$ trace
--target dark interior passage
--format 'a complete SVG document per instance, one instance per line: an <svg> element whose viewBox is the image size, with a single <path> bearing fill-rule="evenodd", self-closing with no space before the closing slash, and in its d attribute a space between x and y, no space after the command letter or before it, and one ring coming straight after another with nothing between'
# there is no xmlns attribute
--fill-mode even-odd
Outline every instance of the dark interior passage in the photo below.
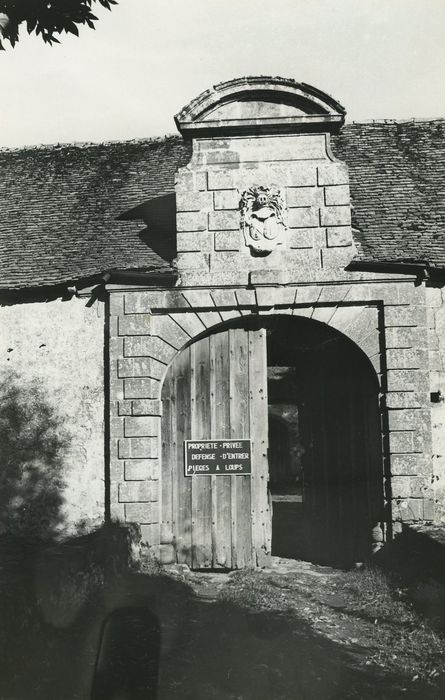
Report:
<svg viewBox="0 0 445 700"><path fill-rule="evenodd" d="M267 337L268 363L269 425L269 484L273 509L272 524L272 554L337 565L346 565L366 559L371 552L371 531L383 518L383 485L380 420L378 405L378 383L373 369L368 360L352 342L326 325L306 319L272 318L268 324Z"/></svg>

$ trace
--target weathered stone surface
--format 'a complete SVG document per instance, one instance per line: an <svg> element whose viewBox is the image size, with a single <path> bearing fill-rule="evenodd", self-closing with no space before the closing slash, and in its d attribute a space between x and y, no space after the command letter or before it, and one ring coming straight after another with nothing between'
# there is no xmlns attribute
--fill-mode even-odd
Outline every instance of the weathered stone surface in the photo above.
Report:
<svg viewBox="0 0 445 700"><path fill-rule="evenodd" d="M305 285L296 287L296 295L295 300L297 304L302 304L313 303L317 301L320 297L322 289L321 287L309 285Z"/></svg>
<svg viewBox="0 0 445 700"><path fill-rule="evenodd" d="M398 520L405 522L423 520L424 516L424 501L420 498L416 499L410 498L394 500L393 509L393 517Z"/></svg>
<svg viewBox="0 0 445 700"><path fill-rule="evenodd" d="M118 325L119 335L124 336L149 335L150 331L150 326L151 316L148 314L130 314L118 317Z"/></svg>
<svg viewBox="0 0 445 700"><path fill-rule="evenodd" d="M395 348L420 348L425 347L427 342L426 333L420 329L413 327L390 327L385 330L386 346L388 349Z"/></svg>
<svg viewBox="0 0 445 700"><path fill-rule="evenodd" d="M393 476L391 483L392 496L397 499L402 498L423 498L429 490L426 478L415 476Z"/></svg>
<svg viewBox="0 0 445 700"><path fill-rule="evenodd" d="M162 416L162 402L158 399L139 399L131 401L132 407L132 414L138 416L138 415L157 416Z"/></svg>
<svg viewBox="0 0 445 700"><path fill-rule="evenodd" d="M425 419L425 414L423 411L415 409L394 409L388 411L388 425L390 430L414 430L419 423L421 421Z"/></svg>
<svg viewBox="0 0 445 700"><path fill-rule="evenodd" d="M351 211L349 206L331 206L329 207L325 207L320 210L320 220L321 226L331 227L346 226L350 227L351 219Z"/></svg>
<svg viewBox="0 0 445 700"><path fill-rule="evenodd" d="M237 299L235 295L235 290L215 289L210 293L214 302L215 307L219 309L226 307L237 307Z"/></svg>
<svg viewBox="0 0 445 700"><path fill-rule="evenodd" d="M403 391L399 392L386 392L386 403L388 408L420 408L423 402L422 399L423 398L419 392L411 391Z"/></svg>
<svg viewBox="0 0 445 700"><path fill-rule="evenodd" d="M222 322L222 317L219 312L216 311L198 312L199 317L205 326L209 328Z"/></svg>
<svg viewBox="0 0 445 700"><path fill-rule="evenodd" d="M201 211L199 212L178 212L176 219L177 231L204 231L207 227L207 213Z"/></svg>
<svg viewBox="0 0 445 700"><path fill-rule="evenodd" d="M202 233L204 234L207 232L185 232L177 231L177 252L201 252L202 240Z"/></svg>
<svg viewBox="0 0 445 700"><path fill-rule="evenodd" d="M124 337L109 337L109 341L108 343L109 349L109 353L111 360L118 357L122 356L123 352L124 342ZM116 332L117 330L117 317L115 317L116 325Z"/></svg>
<svg viewBox="0 0 445 700"><path fill-rule="evenodd" d="M114 292L109 295L109 311L110 315L121 315L124 313L123 304L123 300L124 296L122 292Z"/></svg>
<svg viewBox="0 0 445 700"><path fill-rule="evenodd" d="M124 422L122 417L112 414L111 413L110 422L110 430L114 437L123 437L124 433L123 432L123 428Z"/></svg>
<svg viewBox="0 0 445 700"><path fill-rule="evenodd" d="M214 245L215 251L239 251L244 242L240 231L222 231L214 233Z"/></svg>
<svg viewBox="0 0 445 700"><path fill-rule="evenodd" d="M412 431L402 431L400 432L391 432L389 435L389 447L391 453L406 453L410 454L415 452L413 439L413 435Z"/></svg>
<svg viewBox="0 0 445 700"><path fill-rule="evenodd" d="M275 298L274 291L267 287L257 287L255 291L256 293L257 306L261 308L273 308Z"/></svg>
<svg viewBox="0 0 445 700"><path fill-rule="evenodd" d="M323 203L323 189L316 187L287 187L286 192L287 207L320 207Z"/></svg>
<svg viewBox="0 0 445 700"><path fill-rule="evenodd" d="M209 214L208 221L208 229L214 231L222 231L239 230L240 226L240 215L239 211L223 210L225 211L214 211Z"/></svg>
<svg viewBox="0 0 445 700"><path fill-rule="evenodd" d="M172 313L168 315L172 318L176 323L188 336L192 338L202 333L205 329L204 325L197 314L189 310L189 311L182 313Z"/></svg>
<svg viewBox="0 0 445 700"><path fill-rule="evenodd" d="M316 207L301 207L299 208L293 208L288 210L287 221L289 228L304 228L315 227L319 225L319 209Z"/></svg>
<svg viewBox="0 0 445 700"><path fill-rule="evenodd" d="M249 278L249 270L245 268L239 270L222 272L213 268L211 273L197 270L181 270L181 281L184 287L207 286L225 286L244 285L248 284Z"/></svg>
<svg viewBox="0 0 445 700"><path fill-rule="evenodd" d="M182 293L190 308L198 308L202 307L213 306L213 301L208 290L201 289L195 290L191 290L185 289Z"/></svg>
<svg viewBox="0 0 445 700"><path fill-rule="evenodd" d="M133 417L125 417L124 422L125 425L124 430L125 437L135 437L142 436L140 437L156 436L159 434L160 426L160 422L158 417L141 416L137 417L131 416Z"/></svg>
<svg viewBox="0 0 445 700"><path fill-rule="evenodd" d="M134 503L153 502L158 500L159 494L159 481L127 481L119 484L119 502L128 503Z"/></svg>
<svg viewBox="0 0 445 700"><path fill-rule="evenodd" d="M397 370L388 370L387 375L387 387L389 391L412 391L418 388L420 388L421 376L418 375L422 374L416 370Z"/></svg>
<svg viewBox="0 0 445 700"><path fill-rule="evenodd" d="M170 564L176 562L176 554L174 546L171 544L161 544L159 548L159 560L161 564Z"/></svg>
<svg viewBox="0 0 445 700"><path fill-rule="evenodd" d="M195 174L195 180L194 178L195 185L195 189L199 191L204 191L208 189L207 175L207 171L196 171Z"/></svg>
<svg viewBox="0 0 445 700"><path fill-rule="evenodd" d="M311 316L312 319L318 321L328 324L335 310L335 307L331 306L315 305L313 308L313 312Z"/></svg>
<svg viewBox="0 0 445 700"><path fill-rule="evenodd" d="M132 410L132 406L131 401L124 401L126 400L117 402L118 404L118 415L120 416L131 415Z"/></svg>
<svg viewBox="0 0 445 700"><path fill-rule="evenodd" d="M220 190L235 189L234 172L230 170L212 170L214 169L208 171L208 190Z"/></svg>
<svg viewBox="0 0 445 700"><path fill-rule="evenodd" d="M396 476L424 474L426 469L425 459L424 459L423 455L417 453L415 454L398 454L400 455L393 454L391 457L391 474Z"/></svg>
<svg viewBox="0 0 445 700"><path fill-rule="evenodd" d="M210 258L209 254L200 252L179 252L176 259L177 261L178 270L197 270L201 276L201 274L209 271L210 265Z"/></svg>
<svg viewBox="0 0 445 700"><path fill-rule="evenodd" d="M178 350L190 339L190 335L169 316L163 315L153 316L152 327L152 334L157 336Z"/></svg>
<svg viewBox="0 0 445 700"><path fill-rule="evenodd" d="M443 370L444 364L442 354L439 350L428 350L430 351L425 351L427 355L427 359L431 372L431 387L434 391L433 386L437 386L436 390L440 388L442 381L441 375Z"/></svg>
<svg viewBox="0 0 445 700"><path fill-rule="evenodd" d="M334 186L327 186L324 188L324 192L325 206L350 205L350 194L348 185L338 185Z"/></svg>
<svg viewBox="0 0 445 700"><path fill-rule="evenodd" d="M56 509L57 537L65 537L79 534L79 522L83 521L86 532L99 527L104 519L104 448L103 431L104 409L104 303L95 301L92 306L86 306L85 299L72 298L68 301L55 300L42 303L31 302L0 307L0 364L3 392L10 392L12 407L15 391L19 406L27 404L34 424L30 431L42 429L42 436L49 430L50 444L42 445L42 452L36 447L34 454L20 454L20 427L28 434L27 418L22 415L18 423L14 421L14 409L10 413L3 403L3 432L9 421L19 448L16 454L19 481L16 493L33 495L32 479L37 478L36 489L47 489L57 495L54 502L50 499L40 522L34 532L35 536L52 537L51 527L46 531L46 523L51 523ZM15 523L20 526L22 514L27 505L26 501L8 505L16 518ZM118 382L113 388L112 410L116 411L122 382ZM26 465L30 470L31 482L20 481ZM64 447L53 453L57 435ZM3 434L0 449L3 462L6 457ZM7 496L3 492L2 505L6 505Z"/></svg>
<svg viewBox="0 0 445 700"><path fill-rule="evenodd" d="M147 545L152 549L156 549L159 544L159 524L140 524L141 543Z"/></svg>
<svg viewBox="0 0 445 700"><path fill-rule="evenodd" d="M118 375L120 378L139 377L148 377L156 379L161 379L165 373L166 367L165 363L160 362L157 360L150 357L137 357L135 358L122 358L118 359Z"/></svg>
<svg viewBox="0 0 445 700"><path fill-rule="evenodd" d="M354 287L350 285L344 285L332 284L330 285L324 285L321 290L318 300L320 302L334 302L338 304L341 304L345 302L354 300Z"/></svg>
<svg viewBox="0 0 445 700"><path fill-rule="evenodd" d="M203 210L208 209L212 206L212 198L210 193L201 191L199 192L189 190L187 191L178 190L176 197L176 206L178 212L199 212Z"/></svg>
<svg viewBox="0 0 445 700"><path fill-rule="evenodd" d="M332 162L318 166L318 186L337 185L348 185L349 181L348 170L346 164L338 162Z"/></svg>
<svg viewBox="0 0 445 700"><path fill-rule="evenodd" d="M208 230L200 233L201 247L201 252L206 253L210 253L214 251L214 233Z"/></svg>
<svg viewBox="0 0 445 700"><path fill-rule="evenodd" d="M335 226L333 227L328 227L326 231L327 243L328 247L348 246L352 246L352 234L350 226Z"/></svg>
<svg viewBox="0 0 445 700"><path fill-rule="evenodd" d="M248 269L249 259L247 249L245 249L246 251L244 255L236 252L226 251L222 251L211 256L211 265L212 279L214 272L226 271L224 273L235 272ZM263 260L261 257L257 260ZM260 266L263 263L259 263Z"/></svg>
<svg viewBox="0 0 445 700"><path fill-rule="evenodd" d="M425 300L425 288L422 286L414 286L413 282L404 284L402 283L395 285L398 293L398 299L401 304L410 304L419 305L424 304Z"/></svg>
<svg viewBox="0 0 445 700"><path fill-rule="evenodd" d="M403 348L399 349L389 349L386 353L386 363L388 369L417 369L426 366L427 359L427 354L425 350L417 350L409 348Z"/></svg>
<svg viewBox="0 0 445 700"><path fill-rule="evenodd" d="M124 380L124 399L152 398L157 399L159 395L160 387L160 382L156 380L148 378L129 378Z"/></svg>
<svg viewBox="0 0 445 700"><path fill-rule="evenodd" d="M314 244L314 229L310 228L303 228L301 229L290 229L288 232L288 243L290 248L302 249L309 248L313 248Z"/></svg>
<svg viewBox="0 0 445 700"><path fill-rule="evenodd" d="M126 481L141 481L159 478L159 461L156 459L133 459L131 460L125 460L124 473L124 477Z"/></svg>
<svg viewBox="0 0 445 700"><path fill-rule="evenodd" d="M228 311L221 310L221 316L223 320L224 321L228 321L230 320L239 318L241 316L241 312L237 309L232 310Z"/></svg>
<svg viewBox="0 0 445 700"><path fill-rule="evenodd" d="M355 254L355 249L351 246L349 247L339 247L322 249L321 252L322 266L327 270L335 270L337 271L345 268L352 260Z"/></svg>
<svg viewBox="0 0 445 700"><path fill-rule="evenodd" d="M431 424L426 422L417 426L416 430L413 434L413 438L414 452L422 452L431 455L432 447L432 437Z"/></svg>
<svg viewBox="0 0 445 700"><path fill-rule="evenodd" d="M296 293L296 287L277 287L270 290L273 296L274 305L279 307L280 306L290 306L294 304Z"/></svg>
<svg viewBox="0 0 445 700"><path fill-rule="evenodd" d="M156 336L147 336L143 337L133 337L125 338L124 349L124 357L143 357L148 356L168 364L175 355L177 350L161 338Z"/></svg>
<svg viewBox="0 0 445 700"><path fill-rule="evenodd" d="M238 289L234 292L239 306L256 306L256 300L255 291L251 289Z"/></svg>
<svg viewBox="0 0 445 700"><path fill-rule="evenodd" d="M238 210L239 208L240 195L238 191L234 189L230 189L228 190L218 190L213 193L213 197L214 207L215 210Z"/></svg>
<svg viewBox="0 0 445 700"><path fill-rule="evenodd" d="M424 326L426 320L425 311L420 307L413 306L385 306L385 325L389 327L399 327Z"/></svg>
<svg viewBox="0 0 445 700"><path fill-rule="evenodd" d="M153 307L163 308L168 292L152 291L144 291L135 290L124 293L124 310L126 314L150 313Z"/></svg>
<svg viewBox="0 0 445 700"><path fill-rule="evenodd" d="M159 523L159 503L125 503L125 521L142 524Z"/></svg>
<svg viewBox="0 0 445 700"><path fill-rule="evenodd" d="M123 380L115 379L110 379L110 397L111 401L120 401L124 399L124 387Z"/></svg>
<svg viewBox="0 0 445 700"><path fill-rule="evenodd" d="M295 160L318 160L326 158L326 149L325 138L323 134L311 134L303 133L301 134L264 136L260 138L244 136L240 138L236 136L222 139L200 139L199 142L195 142L194 161L198 166L205 163L220 166L255 162L262 163Z"/></svg>
<svg viewBox="0 0 445 700"><path fill-rule="evenodd" d="M182 168L177 171L175 178L175 188L177 192L183 190L193 190L195 181L195 173L187 168Z"/></svg>
<svg viewBox="0 0 445 700"><path fill-rule="evenodd" d="M139 438L136 437L132 438L123 438L119 439L118 453L120 459L141 459L158 457L158 438L150 437Z"/></svg>

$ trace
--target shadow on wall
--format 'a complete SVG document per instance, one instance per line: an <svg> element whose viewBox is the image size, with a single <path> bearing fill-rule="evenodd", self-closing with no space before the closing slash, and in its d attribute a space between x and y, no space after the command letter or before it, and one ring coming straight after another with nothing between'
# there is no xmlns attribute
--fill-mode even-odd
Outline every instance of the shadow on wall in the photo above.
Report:
<svg viewBox="0 0 445 700"><path fill-rule="evenodd" d="M0 377L0 533L42 540L53 539L61 522L64 456L69 444L69 436L38 382L23 382L17 373L9 373Z"/></svg>

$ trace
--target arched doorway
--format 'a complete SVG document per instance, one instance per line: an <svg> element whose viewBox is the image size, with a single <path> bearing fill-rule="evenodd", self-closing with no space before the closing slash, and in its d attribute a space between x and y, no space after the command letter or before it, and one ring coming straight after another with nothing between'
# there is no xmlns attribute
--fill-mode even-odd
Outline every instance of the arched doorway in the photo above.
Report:
<svg viewBox="0 0 445 700"><path fill-rule="evenodd" d="M377 377L368 359L349 339L322 323L299 317L270 316L245 318L229 326L220 326L182 350L169 367L163 385L161 543L173 545L177 560L195 568L235 568L268 564L271 554L342 565L365 559L371 551L371 530L382 520L383 486L380 421ZM252 474L186 476L184 470L184 441L228 439L250 439L252 443Z"/></svg>
<svg viewBox="0 0 445 700"><path fill-rule="evenodd" d="M371 532L383 519L383 472L378 380L372 365L362 351L346 337L325 324L302 318L286 322L279 318L269 319L267 328L269 427L269 455L274 455L278 448L283 456L282 446L276 446L277 435L270 420L271 415L280 414L282 422L287 416L287 468L281 463L281 483L274 486L274 473L270 481L273 503L272 554L309 560L327 564L346 565L366 559L371 554ZM273 459L268 461L272 471L275 463Z"/></svg>

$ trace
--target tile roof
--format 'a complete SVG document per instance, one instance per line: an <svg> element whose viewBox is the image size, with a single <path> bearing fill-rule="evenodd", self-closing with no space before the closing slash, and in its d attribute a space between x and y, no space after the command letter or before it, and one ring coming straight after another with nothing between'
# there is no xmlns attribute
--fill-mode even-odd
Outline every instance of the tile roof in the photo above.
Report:
<svg viewBox="0 0 445 700"><path fill-rule="evenodd" d="M0 150L0 289L16 289L69 283L111 270L139 270L161 273L171 273L174 254L174 174L190 157L190 146L178 136L154 140ZM445 120L421 122L389 122L346 125L338 136L332 136L333 153L348 164L354 209L353 219L359 259L365 263L426 262L445 269Z"/></svg>
<svg viewBox="0 0 445 700"><path fill-rule="evenodd" d="M172 271L171 262L175 252L171 221L161 221L159 226L145 225L144 220L150 222L150 213L165 196L173 193L175 171L190 160L190 148L176 136L157 140L29 148L0 151L0 289L61 284L95 275L107 270L134 269L167 273Z"/></svg>
<svg viewBox="0 0 445 700"><path fill-rule="evenodd" d="M338 136L332 137L333 152L348 164L353 211L353 222L360 261L373 262L426 262L445 269L445 119L432 121L384 122L347 125Z"/></svg>

